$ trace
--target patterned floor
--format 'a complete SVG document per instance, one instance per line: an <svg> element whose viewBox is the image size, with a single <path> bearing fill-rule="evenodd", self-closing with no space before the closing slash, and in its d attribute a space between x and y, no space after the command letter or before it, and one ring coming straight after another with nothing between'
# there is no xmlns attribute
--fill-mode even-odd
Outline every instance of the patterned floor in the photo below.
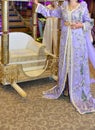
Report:
<svg viewBox="0 0 95 130"><path fill-rule="evenodd" d="M44 79L28 82L18 84L26 91L28 95L26 99L21 98L12 87L8 86L4 86L0 85L0 130L95 130L95 113L80 115L75 109L70 102L68 96L67 98L62 96L58 99L57 100L53 100L43 99L42 96L42 91L54 86L56 83L56 82L48 78L46 79ZM95 86L92 86L91 89L93 93L94 97L95 95Z"/></svg>

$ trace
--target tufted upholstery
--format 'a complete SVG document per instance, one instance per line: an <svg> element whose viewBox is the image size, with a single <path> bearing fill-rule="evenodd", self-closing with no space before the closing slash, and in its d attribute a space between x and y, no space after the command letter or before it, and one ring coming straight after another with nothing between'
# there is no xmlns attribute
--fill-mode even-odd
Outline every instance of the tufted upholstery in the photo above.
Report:
<svg viewBox="0 0 95 130"><path fill-rule="evenodd" d="M38 66L44 64L46 59L45 48L46 47L42 44L37 42L29 35L25 33L19 32L10 32L9 35L9 60L10 64L22 64L31 63L30 67L31 66L36 66L34 65ZM0 45L1 43L1 35L0 37ZM25 66L27 66L26 64Z"/></svg>

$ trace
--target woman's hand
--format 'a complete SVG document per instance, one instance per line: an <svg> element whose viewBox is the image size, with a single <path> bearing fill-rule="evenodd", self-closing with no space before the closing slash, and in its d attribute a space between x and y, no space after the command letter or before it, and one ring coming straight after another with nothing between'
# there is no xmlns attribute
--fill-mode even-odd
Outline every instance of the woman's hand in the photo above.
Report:
<svg viewBox="0 0 95 130"><path fill-rule="evenodd" d="M77 23L71 23L71 29L76 29L84 27L82 26L84 25L80 22L75 22Z"/></svg>

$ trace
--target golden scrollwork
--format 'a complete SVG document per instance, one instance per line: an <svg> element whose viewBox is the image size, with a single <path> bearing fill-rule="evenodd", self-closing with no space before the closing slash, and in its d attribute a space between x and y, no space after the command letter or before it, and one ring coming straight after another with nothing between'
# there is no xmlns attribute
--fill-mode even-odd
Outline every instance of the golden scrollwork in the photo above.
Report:
<svg viewBox="0 0 95 130"><path fill-rule="evenodd" d="M18 70L17 72L18 68L17 70L17 65L6 65L0 64L0 74L1 72L0 77L0 82L3 84L10 84L12 81L13 80L17 81L18 77Z"/></svg>

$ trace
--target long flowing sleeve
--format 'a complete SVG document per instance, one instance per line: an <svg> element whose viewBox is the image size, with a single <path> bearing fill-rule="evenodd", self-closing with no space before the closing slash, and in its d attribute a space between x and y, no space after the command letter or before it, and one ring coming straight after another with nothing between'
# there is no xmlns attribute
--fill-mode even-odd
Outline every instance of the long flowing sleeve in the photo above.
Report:
<svg viewBox="0 0 95 130"><path fill-rule="evenodd" d="M86 2L82 2L82 4L84 8L83 22L84 26L85 35L87 47L88 52L88 56L95 70L95 49L92 44L90 36L91 30L94 24L94 23L93 19L90 18L89 11L88 11Z"/></svg>
<svg viewBox="0 0 95 130"><path fill-rule="evenodd" d="M87 31L91 30L94 24L94 20L90 18L89 12L87 7L87 3L85 2L80 3L82 4L84 12L83 18L83 22L84 28L83 26L84 30L85 31Z"/></svg>
<svg viewBox="0 0 95 130"><path fill-rule="evenodd" d="M62 16L62 15L61 12L62 14L61 7L59 7L55 9L49 9L43 5L39 3L36 9L37 14L38 13L40 13L45 17L54 17L61 18Z"/></svg>

